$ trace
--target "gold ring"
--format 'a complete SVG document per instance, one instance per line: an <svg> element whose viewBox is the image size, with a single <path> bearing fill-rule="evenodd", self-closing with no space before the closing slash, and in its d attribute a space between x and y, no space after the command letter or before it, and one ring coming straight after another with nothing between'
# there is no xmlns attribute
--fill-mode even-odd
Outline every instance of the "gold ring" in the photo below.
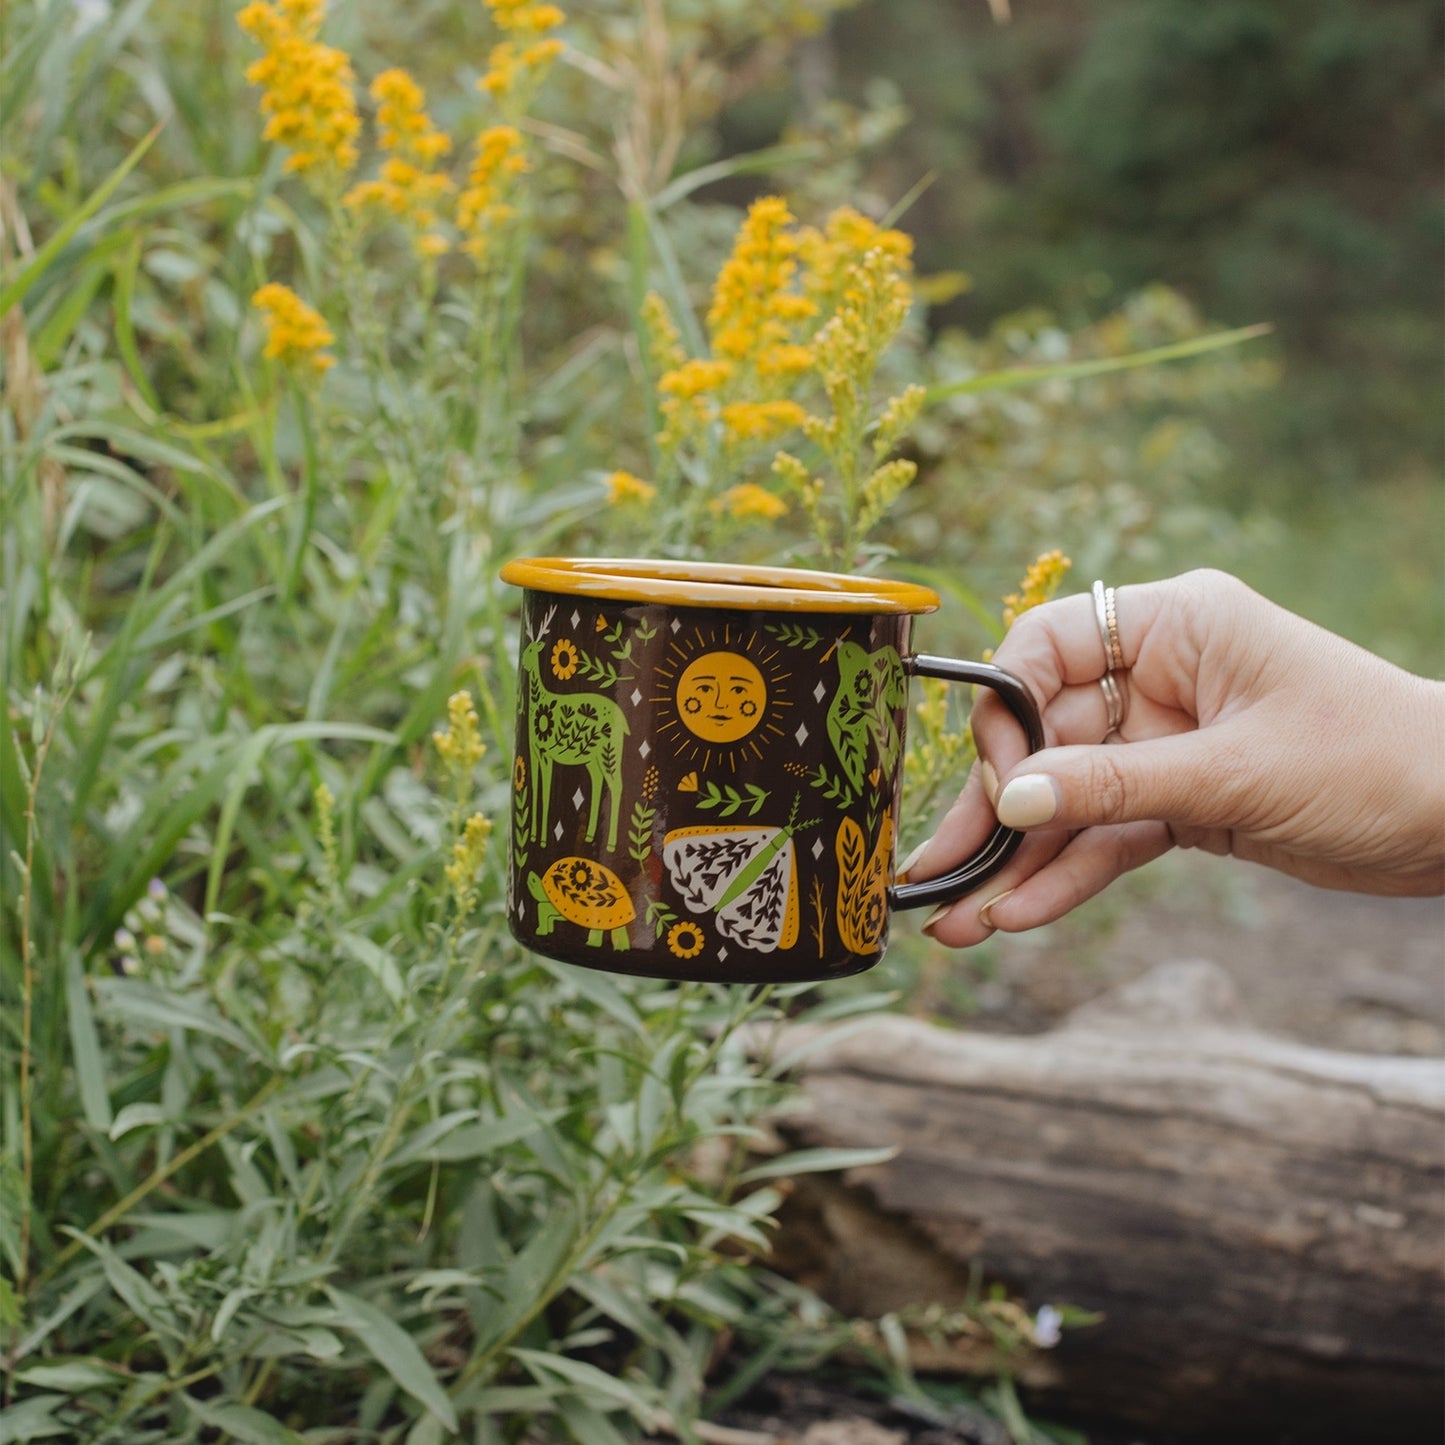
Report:
<svg viewBox="0 0 1445 1445"><path fill-rule="evenodd" d="M1124 669L1124 657L1118 629L1116 596L1113 588L1107 587L1099 579L1093 583L1092 592L1096 618L1104 651L1106 672L1118 672Z"/></svg>

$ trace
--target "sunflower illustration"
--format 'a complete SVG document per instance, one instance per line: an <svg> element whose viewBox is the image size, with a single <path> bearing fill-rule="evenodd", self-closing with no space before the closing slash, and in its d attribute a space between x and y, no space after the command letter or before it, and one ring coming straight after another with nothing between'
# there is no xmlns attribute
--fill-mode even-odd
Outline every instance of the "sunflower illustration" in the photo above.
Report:
<svg viewBox="0 0 1445 1445"><path fill-rule="evenodd" d="M568 638L562 638L557 641L552 650L550 657L550 663L554 676L559 680L569 680L576 672L580 659L579 652L574 642Z"/></svg>
<svg viewBox="0 0 1445 1445"><path fill-rule="evenodd" d="M667 935L667 944L673 955L681 959L690 959L695 957L702 951L705 941L704 933L698 924L684 920L673 925Z"/></svg>

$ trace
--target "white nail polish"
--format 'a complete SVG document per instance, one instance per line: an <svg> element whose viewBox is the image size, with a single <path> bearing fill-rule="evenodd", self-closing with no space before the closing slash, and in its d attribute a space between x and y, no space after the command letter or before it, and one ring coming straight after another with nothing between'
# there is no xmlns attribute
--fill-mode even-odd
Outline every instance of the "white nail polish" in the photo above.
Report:
<svg viewBox="0 0 1445 1445"><path fill-rule="evenodd" d="M996 807L999 793L999 783L996 771L986 759L980 759L978 764L981 780L987 797L991 805Z"/></svg>
<svg viewBox="0 0 1445 1445"><path fill-rule="evenodd" d="M1012 895L1015 889L1008 889L990 898L980 907L978 916L981 924L990 929L997 929L991 918L991 910L997 905Z"/></svg>
<svg viewBox="0 0 1445 1445"><path fill-rule="evenodd" d="M895 878L902 880L916 864L933 840L931 836L919 843L907 856L896 870Z"/></svg>
<svg viewBox="0 0 1445 1445"><path fill-rule="evenodd" d="M1026 828L1042 825L1052 820L1058 811L1059 799L1053 779L1043 774L1025 774L1011 780L1000 792L996 806L997 817L1007 828Z"/></svg>
<svg viewBox="0 0 1445 1445"><path fill-rule="evenodd" d="M921 926L921 931L926 934L931 934L931 930L949 913L954 905L949 902L936 907Z"/></svg>

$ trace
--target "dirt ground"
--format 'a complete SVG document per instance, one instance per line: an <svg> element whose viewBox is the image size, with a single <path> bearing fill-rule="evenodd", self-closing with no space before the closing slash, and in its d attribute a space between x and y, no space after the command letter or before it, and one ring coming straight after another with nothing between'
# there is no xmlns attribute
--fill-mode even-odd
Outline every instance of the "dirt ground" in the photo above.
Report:
<svg viewBox="0 0 1445 1445"><path fill-rule="evenodd" d="M1364 1053L1445 1055L1445 899L1387 899L1317 889L1262 868L1200 854L1177 854L1113 898L1105 894L1081 922L990 942L990 975L973 984L977 1011L963 1026L1009 1033L1044 1030L1081 1003L1166 961L1205 958L1226 969L1236 983L1245 1019L1257 1027L1321 1047Z"/></svg>

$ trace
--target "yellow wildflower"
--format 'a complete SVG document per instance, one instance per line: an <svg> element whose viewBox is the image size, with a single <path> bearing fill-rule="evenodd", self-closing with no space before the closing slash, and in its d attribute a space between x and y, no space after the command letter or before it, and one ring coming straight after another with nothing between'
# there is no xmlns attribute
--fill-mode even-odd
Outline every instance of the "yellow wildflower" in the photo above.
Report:
<svg viewBox="0 0 1445 1445"><path fill-rule="evenodd" d="M793 220L785 202L779 197L763 197L753 203L740 229L733 251L719 273L708 318L713 354L737 360L752 358L792 340L790 325L809 318L816 310L814 303L790 289L797 273L797 239L788 228Z"/></svg>
<svg viewBox="0 0 1445 1445"><path fill-rule="evenodd" d="M405 70L393 67L375 78L369 91L378 104L379 144L388 155L381 167L379 179L357 183L342 199L352 209L374 208L401 219L414 232L416 249L423 255L438 255L448 249L446 239L433 229L438 223L437 205L455 188L451 180L434 167L451 150L451 139L436 129L425 109L425 93Z"/></svg>
<svg viewBox="0 0 1445 1445"><path fill-rule="evenodd" d="M494 46L489 57L488 70L476 83L500 102L510 99L521 103L540 81L562 50L562 42L549 34L564 23L565 14L555 5L534 3L530 0L486 0L494 22L511 37Z"/></svg>
<svg viewBox="0 0 1445 1445"><path fill-rule="evenodd" d="M1027 570L1019 593L1009 594L1004 599L1003 621L1007 628L1023 613L1047 601L1053 596L1072 563L1060 550L1056 549L1039 555Z"/></svg>
<svg viewBox="0 0 1445 1445"><path fill-rule="evenodd" d="M661 377L682 367L687 359L678 328L665 301L658 293L650 290L642 302L641 315L648 346L648 356L654 375Z"/></svg>
<svg viewBox="0 0 1445 1445"><path fill-rule="evenodd" d="M724 429L730 437L740 441L766 441L802 425L807 415L802 406L792 400L772 400L757 402L740 401L728 404L721 408L721 419Z"/></svg>
<svg viewBox="0 0 1445 1445"><path fill-rule="evenodd" d="M492 827L492 821L480 814L473 814L465 824L461 836L453 845L451 862L443 869L459 914L468 914L476 903L475 881L485 860Z"/></svg>
<svg viewBox="0 0 1445 1445"><path fill-rule="evenodd" d="M253 0L237 15L238 26L266 52L246 69L246 80L264 89L260 108L268 118L262 137L290 149L285 168L296 172L345 175L357 163L356 137L360 128L354 93L355 77L347 54L316 40L324 14L323 0Z"/></svg>
<svg viewBox="0 0 1445 1445"><path fill-rule="evenodd" d="M869 251L881 251L893 261L899 271L905 273L911 269L913 240L903 232L886 229L849 207L841 207L828 216L822 231L806 227L798 237L798 253L803 266L802 288L824 312L836 308L848 288L851 272Z"/></svg>
<svg viewBox="0 0 1445 1445"><path fill-rule="evenodd" d="M871 379L881 355L901 327L911 303L911 289L906 279L906 267L888 250L876 248L867 252L849 271L836 311L814 338L813 348L819 372L837 410L841 396L855 391Z"/></svg>
<svg viewBox="0 0 1445 1445"><path fill-rule="evenodd" d="M609 504L615 506L622 505L632 502L648 502L656 496L657 488L652 484L622 469L612 471L607 480Z"/></svg>
<svg viewBox="0 0 1445 1445"><path fill-rule="evenodd" d="M323 349L334 343L334 335L318 312L287 287L278 283L267 283L253 294L252 303L262 314L268 338L262 354L287 366L320 375L334 364L335 358Z"/></svg>
<svg viewBox="0 0 1445 1445"><path fill-rule="evenodd" d="M433 732L433 741L439 753L451 769L460 775L469 774L485 753L485 746L479 735L479 722L472 698L468 691L462 689L448 699L448 729L444 732Z"/></svg>
<svg viewBox="0 0 1445 1445"><path fill-rule="evenodd" d="M738 520L775 520L785 515L788 510L787 504L780 498L756 483L745 483L730 488L710 504L714 513L727 515Z"/></svg>
<svg viewBox="0 0 1445 1445"><path fill-rule="evenodd" d="M524 154L522 134L512 125L500 125L485 129L477 138L474 158L466 187L458 198L457 225L467 238L461 248L478 257L484 254L489 237L513 217L515 210L509 199L516 179L530 168Z"/></svg>
<svg viewBox="0 0 1445 1445"><path fill-rule="evenodd" d="M665 374L659 381L659 390L665 394L683 399L688 399L719 390L731 377L734 370L732 363L722 360L693 359L685 362L682 366Z"/></svg>

